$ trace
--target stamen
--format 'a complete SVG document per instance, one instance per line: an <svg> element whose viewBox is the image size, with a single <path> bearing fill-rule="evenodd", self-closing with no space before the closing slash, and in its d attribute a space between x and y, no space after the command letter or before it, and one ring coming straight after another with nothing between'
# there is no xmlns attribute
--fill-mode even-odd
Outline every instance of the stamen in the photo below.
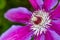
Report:
<svg viewBox="0 0 60 40"><path fill-rule="evenodd" d="M40 17L36 17L37 19L37 20L33 22L38 25L40 22L41 24L42 18Z"/></svg>
<svg viewBox="0 0 60 40"><path fill-rule="evenodd" d="M44 34L48 27L49 28L48 24L49 25L50 25L51 19L48 17L50 17L48 12L46 12L43 10L38 10L40 11L35 11L32 16L31 21L31 23L34 25L30 28L34 30L33 31L35 30L35 33L33 33L38 35L40 33L41 35L43 31L44 32Z"/></svg>

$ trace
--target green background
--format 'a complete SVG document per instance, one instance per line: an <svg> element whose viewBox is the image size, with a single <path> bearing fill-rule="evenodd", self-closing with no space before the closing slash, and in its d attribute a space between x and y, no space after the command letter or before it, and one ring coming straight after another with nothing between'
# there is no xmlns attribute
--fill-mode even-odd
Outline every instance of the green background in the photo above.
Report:
<svg viewBox="0 0 60 40"><path fill-rule="evenodd" d="M32 11L33 9L28 0L0 0L0 35L3 33L13 25L22 25L24 24L10 22L10 21L4 18L4 13L8 10L12 8L21 7L25 7L30 10ZM31 39L33 40L33 38Z"/></svg>
<svg viewBox="0 0 60 40"><path fill-rule="evenodd" d="M10 25L16 24L17 25L19 23L13 23L8 20L4 18L4 13L9 9L19 7L25 7L30 10L32 10L33 9L28 0L0 0L0 34L1 34L5 31L10 27L12 26ZM19 25L21 25L20 23Z"/></svg>
<svg viewBox="0 0 60 40"><path fill-rule="evenodd" d="M13 23L8 20L4 18L4 13L9 9L19 7L25 7L32 11L33 9L28 0L0 0L0 35L4 32L10 27L12 27L10 26L14 24L17 25L19 23ZM19 25L21 25L20 23Z"/></svg>

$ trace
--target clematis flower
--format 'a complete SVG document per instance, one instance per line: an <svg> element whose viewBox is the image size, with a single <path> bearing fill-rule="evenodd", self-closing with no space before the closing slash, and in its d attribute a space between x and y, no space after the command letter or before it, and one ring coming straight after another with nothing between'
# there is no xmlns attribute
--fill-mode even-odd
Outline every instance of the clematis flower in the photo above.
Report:
<svg viewBox="0 0 60 40"><path fill-rule="evenodd" d="M35 40L60 40L60 2L57 1L59 0L29 0L29 1L32 5L32 6L34 9L34 11L32 12L27 9L28 8L23 7L13 8L7 11L4 16L6 16L4 17L12 22L16 22L26 24L25 26L18 25L14 25L5 32L2 34L0 38L2 39L0 40L31 40L32 36L34 39Z"/></svg>

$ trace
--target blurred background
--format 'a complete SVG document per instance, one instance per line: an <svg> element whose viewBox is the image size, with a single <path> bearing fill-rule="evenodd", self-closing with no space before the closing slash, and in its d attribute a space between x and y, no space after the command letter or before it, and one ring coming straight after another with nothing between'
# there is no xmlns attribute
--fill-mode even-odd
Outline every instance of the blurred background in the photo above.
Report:
<svg viewBox="0 0 60 40"><path fill-rule="evenodd" d="M16 25L19 23L13 23L8 20L4 18L4 13L9 9L19 7L25 7L32 11L33 9L28 0L0 0L0 35L4 32L10 27L12 26L10 25L14 25L12 24ZM23 25L21 24L19 24L19 25Z"/></svg>
<svg viewBox="0 0 60 40"><path fill-rule="evenodd" d="M33 9L28 0L0 0L0 35L10 27L12 27L10 26L14 24L15 25L19 24L17 23L13 23L8 20L4 18L4 13L9 9L19 7L25 7L29 9L29 10L33 10ZM19 25L21 25L20 23Z"/></svg>

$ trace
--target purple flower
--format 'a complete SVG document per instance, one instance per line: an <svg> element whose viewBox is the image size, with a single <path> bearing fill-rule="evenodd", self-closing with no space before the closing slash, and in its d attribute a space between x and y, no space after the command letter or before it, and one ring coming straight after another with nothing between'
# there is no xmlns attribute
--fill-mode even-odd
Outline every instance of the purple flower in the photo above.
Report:
<svg viewBox="0 0 60 40"><path fill-rule="evenodd" d="M2 39L0 40L31 40L32 36L34 39L35 40L60 40L60 2L59 4L58 0L29 0L29 1L32 5L34 9L34 11L32 12L27 9L23 7L13 8L7 11L4 16L5 16L5 18L13 22L16 22L26 24L25 26L15 25L12 26L12 27L2 34L0 38ZM57 6L55 9L56 4Z"/></svg>

